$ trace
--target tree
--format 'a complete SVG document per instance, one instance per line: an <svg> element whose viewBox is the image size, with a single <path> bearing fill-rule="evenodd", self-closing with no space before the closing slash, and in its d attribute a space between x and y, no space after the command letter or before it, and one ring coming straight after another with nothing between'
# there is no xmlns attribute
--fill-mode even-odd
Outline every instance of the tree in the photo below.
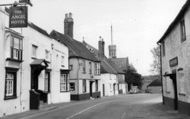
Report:
<svg viewBox="0 0 190 119"><path fill-rule="evenodd" d="M142 76L138 73L137 72L133 65L129 65L127 70L125 72L125 80L128 84L128 90L132 89L131 88L131 84L135 85L136 87L137 85L140 90L142 83Z"/></svg>
<svg viewBox="0 0 190 119"><path fill-rule="evenodd" d="M154 47L151 51L151 52L153 56L153 63L151 65L151 72L154 74L160 74L160 67L161 69L160 64L160 47L158 46L156 47Z"/></svg>

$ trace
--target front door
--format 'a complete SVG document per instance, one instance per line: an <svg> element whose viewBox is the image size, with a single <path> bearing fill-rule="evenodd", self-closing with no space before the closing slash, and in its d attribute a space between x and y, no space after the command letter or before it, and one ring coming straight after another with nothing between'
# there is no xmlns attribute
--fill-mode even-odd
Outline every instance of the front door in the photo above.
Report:
<svg viewBox="0 0 190 119"><path fill-rule="evenodd" d="M105 84L102 85L103 91L103 96L105 96Z"/></svg>
<svg viewBox="0 0 190 119"><path fill-rule="evenodd" d="M114 94L115 96L115 85L117 84L113 84L113 88Z"/></svg>
<svg viewBox="0 0 190 119"><path fill-rule="evenodd" d="M90 82L90 97L92 97L92 86L93 82L91 80Z"/></svg>
<svg viewBox="0 0 190 119"><path fill-rule="evenodd" d="M178 100L177 87L176 73L176 70L174 70L173 69L171 78L173 82L174 92L174 109L177 110L178 108Z"/></svg>

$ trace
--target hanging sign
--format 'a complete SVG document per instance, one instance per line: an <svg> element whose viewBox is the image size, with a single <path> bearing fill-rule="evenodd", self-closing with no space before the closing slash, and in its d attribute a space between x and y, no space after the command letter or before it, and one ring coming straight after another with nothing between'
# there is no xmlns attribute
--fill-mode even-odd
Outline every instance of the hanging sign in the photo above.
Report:
<svg viewBox="0 0 190 119"><path fill-rule="evenodd" d="M23 27L27 27L28 23L28 11L27 6L12 6L14 7L10 7L9 18L9 26L10 28Z"/></svg>

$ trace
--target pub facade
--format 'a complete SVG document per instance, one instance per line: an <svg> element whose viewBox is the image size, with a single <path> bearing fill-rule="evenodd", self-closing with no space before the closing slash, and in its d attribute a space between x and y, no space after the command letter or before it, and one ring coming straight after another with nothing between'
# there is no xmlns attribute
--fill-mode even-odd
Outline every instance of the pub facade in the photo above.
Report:
<svg viewBox="0 0 190 119"><path fill-rule="evenodd" d="M190 1L188 0L182 8L175 19L174 20L170 25L164 34L158 42L159 45L161 49L161 73L163 88L163 103L172 107L173 109L178 110L183 113L185 113L190 114L190 83L190 30Z"/></svg>

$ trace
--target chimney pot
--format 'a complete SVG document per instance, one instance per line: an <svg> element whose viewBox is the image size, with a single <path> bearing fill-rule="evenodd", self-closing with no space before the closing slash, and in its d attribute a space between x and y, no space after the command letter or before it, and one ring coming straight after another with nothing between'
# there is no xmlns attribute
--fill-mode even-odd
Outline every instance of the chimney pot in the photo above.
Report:
<svg viewBox="0 0 190 119"><path fill-rule="evenodd" d="M65 18L68 18L68 14L65 14Z"/></svg>
<svg viewBox="0 0 190 119"><path fill-rule="evenodd" d="M69 16L69 18L72 18L72 13L70 11Z"/></svg>
<svg viewBox="0 0 190 119"><path fill-rule="evenodd" d="M72 39L73 37L73 23L74 25L73 20L71 17L72 17L72 13L71 12L66 14L65 13L64 26L64 34L65 34L71 37Z"/></svg>

